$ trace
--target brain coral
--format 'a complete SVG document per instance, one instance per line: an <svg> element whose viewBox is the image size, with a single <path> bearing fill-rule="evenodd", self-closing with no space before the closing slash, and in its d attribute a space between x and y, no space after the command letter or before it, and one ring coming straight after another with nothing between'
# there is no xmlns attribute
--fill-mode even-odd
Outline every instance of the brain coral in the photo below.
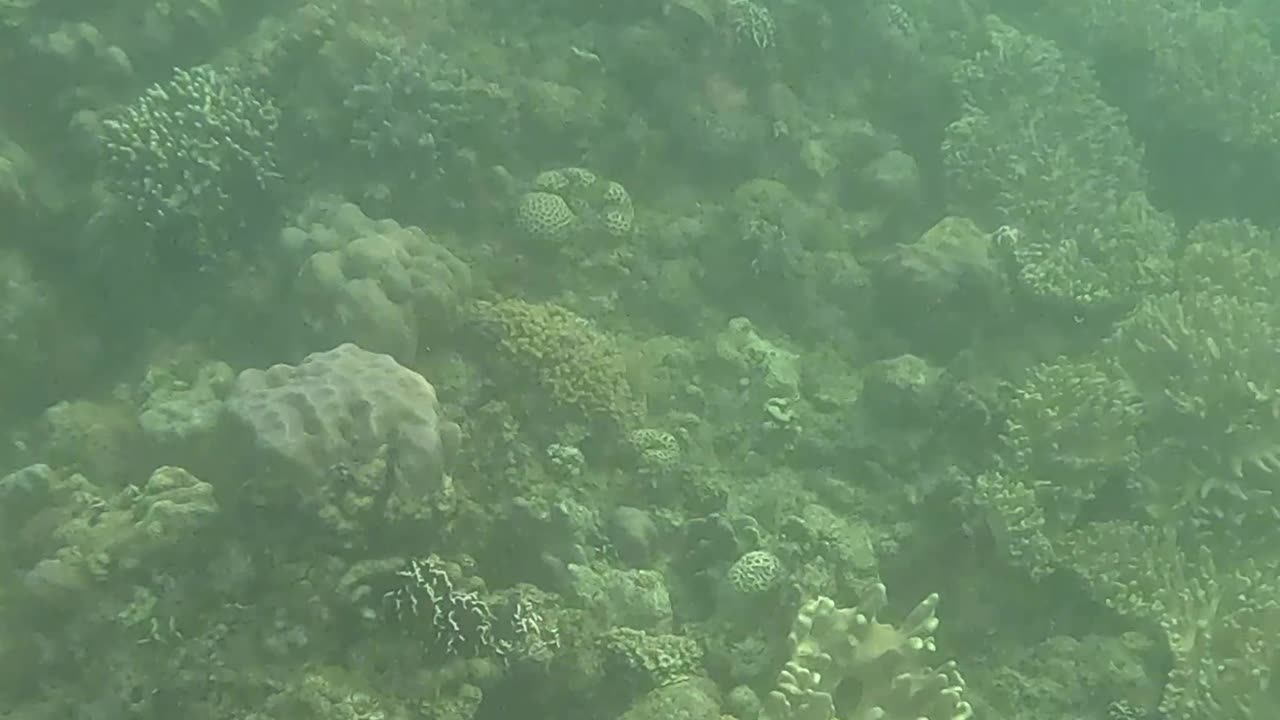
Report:
<svg viewBox="0 0 1280 720"><path fill-rule="evenodd" d="M522 231L532 238L549 241L559 241L568 237L579 220L561 196L550 192L534 191L522 195L517 210L517 224Z"/></svg>
<svg viewBox="0 0 1280 720"><path fill-rule="evenodd" d="M605 420L620 426L628 426L640 412L640 404L632 394L622 357L614 341L583 318L558 305L508 299L495 302L477 302L472 313L474 327L497 350L500 361L517 372L534 380L557 408L567 410L588 420Z"/></svg>
<svg viewBox="0 0 1280 720"><path fill-rule="evenodd" d="M348 343L328 351L310 354L297 366L278 364L265 370L249 369L239 375L227 403L231 424L252 443L254 478L271 486L263 491L294 503L299 498L304 504L323 505L336 468L367 463L390 447L388 474L397 481L390 491L429 497L448 493L450 482L446 469L457 441L458 426L440 419L435 389L424 377L406 368L387 355L372 353Z"/></svg>
<svg viewBox="0 0 1280 720"><path fill-rule="evenodd" d="M571 167L541 172L533 181L531 191L524 194L517 205L517 223L521 230L533 238L563 241L578 231L600 231L610 236L621 238L630 235L634 226L634 211L629 194L619 183L602 179L589 170Z"/></svg>

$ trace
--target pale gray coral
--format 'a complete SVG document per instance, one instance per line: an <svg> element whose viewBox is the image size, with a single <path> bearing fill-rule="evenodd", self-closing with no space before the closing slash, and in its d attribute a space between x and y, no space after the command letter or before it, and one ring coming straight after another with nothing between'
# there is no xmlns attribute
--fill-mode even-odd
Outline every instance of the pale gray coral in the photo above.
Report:
<svg viewBox="0 0 1280 720"><path fill-rule="evenodd" d="M370 220L355 204L320 201L298 219L298 226L285 229L281 241L286 248L310 255L303 260L297 287L305 323L322 343L353 342L374 352L386 352L405 362L411 360L422 343L434 343L452 328L460 304L471 288L470 269L434 238L415 226L404 227L391 220Z"/></svg>
<svg viewBox="0 0 1280 720"><path fill-rule="evenodd" d="M176 356L160 359L147 370L139 389L140 396L138 423L142 432L155 450L172 463L174 457L182 462L203 463L217 453L217 427L223 411L223 403L234 382L235 373L227 363L199 358L193 348L187 348Z"/></svg>
<svg viewBox="0 0 1280 720"><path fill-rule="evenodd" d="M253 464L255 478L267 500L294 507L299 503L322 515L333 511L347 487L375 486L368 489L388 513L393 503L416 507L448 502L451 484L447 469L459 436L458 426L441 418L435 390L427 380L386 355L371 353L349 343L332 350L310 354L298 366L276 365L265 370L242 371L228 400L229 421L253 448L245 460Z"/></svg>

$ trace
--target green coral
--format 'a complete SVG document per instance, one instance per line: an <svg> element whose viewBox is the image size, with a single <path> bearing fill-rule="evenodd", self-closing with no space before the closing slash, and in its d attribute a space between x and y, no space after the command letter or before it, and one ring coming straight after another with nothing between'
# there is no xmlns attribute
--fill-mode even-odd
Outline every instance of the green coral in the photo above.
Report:
<svg viewBox="0 0 1280 720"><path fill-rule="evenodd" d="M678 469L682 454L680 445L674 436L667 432L650 428L640 428L631 432L628 437L637 457L639 470L644 474L659 476L666 475Z"/></svg>
<svg viewBox="0 0 1280 720"><path fill-rule="evenodd" d="M683 679L701 674L702 651L697 642L689 637L665 634L652 634L639 630L624 627L611 630L602 637L601 643L608 673L628 687L641 692L654 688L670 685Z"/></svg>
<svg viewBox="0 0 1280 720"><path fill-rule="evenodd" d="M1261 499L1270 494L1280 462L1280 374L1276 371L1275 348L1280 345L1280 328L1274 323L1274 306L1235 298L1194 292L1153 296L1120 325L1107 347L1143 399L1147 436L1144 461L1149 489L1163 498L1164 506L1193 508L1211 498L1220 511L1235 499ZM1236 510L1244 513L1247 503Z"/></svg>
<svg viewBox="0 0 1280 720"><path fill-rule="evenodd" d="M176 70L171 80L149 86L139 99L108 116L102 123L101 142L104 153L102 180L107 190L123 202L120 214L144 225L153 241L144 252L166 258L175 254L191 263L219 258L236 248L241 230L253 220L276 209L271 204L279 177L275 145L280 113L267 96L230 72L207 66Z"/></svg>
<svg viewBox="0 0 1280 720"><path fill-rule="evenodd" d="M1086 65L1066 58L1052 43L988 18L987 47L959 66L955 78L964 99L964 115L948 127L943 149L946 176L954 208L996 231L996 245L1018 287L1031 297L1074 314L1130 306L1138 296L1163 282L1169 270L1169 251L1177 237L1171 220L1151 206L1145 197L1141 152L1125 127L1123 114L1100 99L1101 89Z"/></svg>
<svg viewBox="0 0 1280 720"><path fill-rule="evenodd" d="M1193 541L1180 541L1172 531L1121 523L1101 523L1074 535L1072 562L1098 596L1117 611L1156 630L1166 641L1171 664L1159 710L1168 720L1201 720L1205 718L1272 718L1280 708L1269 686L1279 656L1273 636L1280 618L1280 606L1276 602L1276 567L1248 560L1220 566L1210 549Z"/></svg>
<svg viewBox="0 0 1280 720"><path fill-rule="evenodd" d="M615 427L631 426L642 412L642 404L634 394L629 383L624 359L614 339L593 326L590 322L561 306L549 303L531 303L515 298L495 302L475 302L472 314L473 325L496 352L496 356L505 366L534 381L554 407L587 421L603 421Z"/></svg>

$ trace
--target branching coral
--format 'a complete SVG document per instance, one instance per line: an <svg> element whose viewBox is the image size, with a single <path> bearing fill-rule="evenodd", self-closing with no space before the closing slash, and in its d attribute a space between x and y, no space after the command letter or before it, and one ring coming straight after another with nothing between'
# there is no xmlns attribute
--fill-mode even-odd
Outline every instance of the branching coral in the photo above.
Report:
<svg viewBox="0 0 1280 720"><path fill-rule="evenodd" d="M1095 364L1060 364L1043 364L1031 369L1024 381L1013 387L1006 429L1002 436L1010 455L1011 474L1034 489L1058 526L1070 525L1082 505L1093 497L1098 486L1111 478L1125 476L1137 466L1139 454L1136 436L1142 416L1137 396L1125 380Z"/></svg>
<svg viewBox="0 0 1280 720"><path fill-rule="evenodd" d="M103 121L101 142L105 153L103 181L107 189L127 204L123 210L153 232L151 252L201 260L215 259L234 248L235 234L257 213L274 210L269 201L279 178L274 144L280 114L269 98L228 72L207 66L176 70L172 79L149 87L140 98Z"/></svg>
<svg viewBox="0 0 1280 720"><path fill-rule="evenodd" d="M1269 686L1279 655L1273 638L1280 627L1280 604L1276 600L1276 567L1246 562L1221 567L1208 547L1193 544L1191 552L1170 532L1121 523L1103 523L1073 536L1072 561L1099 597L1121 613L1157 629L1167 641L1172 663L1159 711L1170 720L1201 720L1208 718L1249 720L1274 716L1280 707Z"/></svg>
<svg viewBox="0 0 1280 720"><path fill-rule="evenodd" d="M1269 494L1280 466L1280 382L1275 363L1275 348L1280 346L1280 327L1275 326L1273 306L1229 297L1193 292L1150 297L1119 327L1107 347L1142 397L1148 430L1146 442L1149 451L1159 449L1165 456L1148 451L1149 463L1160 468L1159 474L1149 471L1151 490L1164 498L1164 505L1199 505L1216 490L1227 490L1231 496L1259 499Z"/></svg>
<svg viewBox="0 0 1280 720"><path fill-rule="evenodd" d="M632 392L622 356L614 340L587 321L559 305L508 299L495 302L477 302L472 311L473 326L506 368L535 381L554 407L569 412L579 421L604 422L616 428L624 428L633 424L641 412L641 404Z"/></svg>
<svg viewBox="0 0 1280 720"><path fill-rule="evenodd" d="M1144 196L1140 151L1125 128L1122 114L1101 100L1099 85L1086 66L1068 59L1049 41L1020 32L993 18L988 20L988 46L958 68L956 75L965 106L964 115L948 127L942 153L951 196L960 213L978 219L990 229L1002 228L996 243L1019 286L1030 296L1073 312L1126 306L1164 278L1175 234L1171 220L1153 208Z"/></svg>
<svg viewBox="0 0 1280 720"><path fill-rule="evenodd" d="M432 47L389 43L375 54L365 73L344 103L351 119L351 142L382 170L413 178L443 177L447 172L465 170L477 153L497 146L504 128L514 116L514 100L501 86L477 76Z"/></svg>
<svg viewBox="0 0 1280 720"><path fill-rule="evenodd" d="M965 720L972 717L972 707L962 699L964 685L953 663L930 665L930 656L935 650L933 634L939 624L935 614L939 596L933 594L921 601L898 626L880 621L878 615L888 603L884 585L876 584L857 607L838 608L830 598L820 597L802 605L789 636L791 657L779 675L777 686L766 698L762 718L773 720Z"/></svg>

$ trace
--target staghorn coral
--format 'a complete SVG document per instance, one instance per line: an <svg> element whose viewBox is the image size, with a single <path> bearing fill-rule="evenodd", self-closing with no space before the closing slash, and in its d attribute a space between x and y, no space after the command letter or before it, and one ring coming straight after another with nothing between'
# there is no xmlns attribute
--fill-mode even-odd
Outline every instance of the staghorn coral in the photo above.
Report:
<svg viewBox="0 0 1280 720"><path fill-rule="evenodd" d="M990 533L998 548L1014 564L1038 579L1055 571L1062 535L1075 526L1082 509L1111 481L1126 481L1137 472L1142 457L1138 434L1144 417L1140 400L1128 380L1114 368L1094 362L1062 361L1030 367L1023 380L1008 387L1004 426L1000 438L1003 449L995 466L965 481L967 503L973 521Z"/></svg>
<svg viewBox="0 0 1280 720"><path fill-rule="evenodd" d="M1137 433L1143 414L1138 399L1128 382L1094 363L1051 363L1033 367L1023 381L1013 386L1002 439L1009 453L1012 472L1041 498L1041 505L1052 510L1051 516L1059 527L1071 526L1082 505L1093 498L1099 486L1111 478L1127 476L1139 465Z"/></svg>
<svg viewBox="0 0 1280 720"><path fill-rule="evenodd" d="M1073 535L1071 562L1093 591L1113 609L1154 629L1166 642L1172 662L1158 710L1167 720L1238 719L1272 718L1280 707L1269 686L1279 655L1273 638L1280 627L1280 604L1276 600L1276 566L1247 559L1220 564L1211 549L1194 541L1180 541L1172 531L1109 521Z"/></svg>
<svg viewBox="0 0 1280 720"><path fill-rule="evenodd" d="M547 303L530 303L516 298L494 302L481 301L474 304L471 316L473 325L502 364L524 378L533 379L554 407L578 420L601 422L622 428L632 425L642 412L642 403L634 396L627 378L625 364L615 341L583 318L558 305Z"/></svg>
<svg viewBox="0 0 1280 720"><path fill-rule="evenodd" d="M1271 233L1246 221L1236 220L1221 220L1196 224L1187 235L1187 244L1178 260L1175 270L1177 288L1182 291L1202 292L1233 297L1252 302L1271 302L1280 295L1280 258L1276 257L1276 240Z"/></svg>
<svg viewBox="0 0 1280 720"><path fill-rule="evenodd" d="M791 655L778 677L776 688L765 698L761 717L768 720L967 720L973 715L971 706L962 699L964 685L952 662L931 666L928 658L935 649L933 634L939 624L935 614L939 596L935 594L923 599L898 626L879 621L878 614L888 603L884 585L875 584L856 607L838 608L830 598L820 597L805 603L800 609L788 639Z"/></svg>
<svg viewBox="0 0 1280 720"><path fill-rule="evenodd" d="M725 14L732 41L737 44L751 47L755 50L765 50L776 46L776 24L770 11L767 7L753 0L729 0L725 5Z"/></svg>
<svg viewBox="0 0 1280 720"><path fill-rule="evenodd" d="M229 72L205 65L189 69L177 69L172 79L150 86L140 98L103 120L100 140L104 153L102 180L107 190L124 202L119 214L141 223L149 232L150 245L141 253L198 262L221 258L227 252L249 250L235 246L240 230L261 213L275 210L271 203L279 177L275 146L280 113L270 99Z"/></svg>

